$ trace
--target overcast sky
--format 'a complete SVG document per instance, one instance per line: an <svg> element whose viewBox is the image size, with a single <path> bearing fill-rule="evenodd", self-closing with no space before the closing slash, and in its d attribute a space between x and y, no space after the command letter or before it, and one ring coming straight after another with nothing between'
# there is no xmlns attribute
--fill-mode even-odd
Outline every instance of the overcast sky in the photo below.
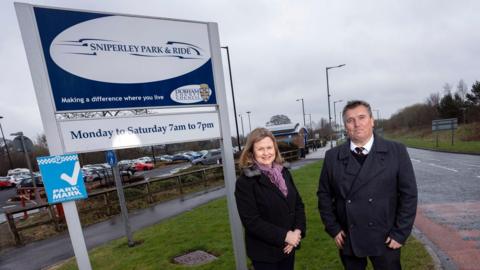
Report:
<svg viewBox="0 0 480 270"><path fill-rule="evenodd" d="M330 91L334 100L364 99L371 103L372 107L379 110L382 118L386 118L405 106L424 101L430 93L441 92L444 84L449 83L455 87L460 79L464 80L470 89L475 80L480 80L480 15L480 1L448 1L442 0L420 1L264 1L260 0L222 1L170 1L153 0L149 1L32 1L25 2L42 5L79 9L215 22L219 24L221 44L230 48L237 112L245 115L244 120L245 132L249 129L245 111L251 111L252 127L264 125L273 114L285 114L295 122L302 122L301 103L295 100L304 97L306 114L311 114L313 122L328 116L325 67L346 64L343 68L329 70ZM21 131L34 139L43 129L12 0L1 0L0 5L0 34L0 115L5 118L0 120L6 134ZM346 103L337 103L337 115L341 109ZM232 123L233 127L233 107L229 106Z"/></svg>

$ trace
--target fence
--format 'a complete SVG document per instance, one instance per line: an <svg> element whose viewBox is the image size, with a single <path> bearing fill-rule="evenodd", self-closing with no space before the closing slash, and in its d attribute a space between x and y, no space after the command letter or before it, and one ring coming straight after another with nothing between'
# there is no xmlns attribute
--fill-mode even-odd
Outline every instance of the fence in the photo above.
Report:
<svg viewBox="0 0 480 270"><path fill-rule="evenodd" d="M134 209L147 207L151 204L177 197L182 197L188 193L209 188L215 186L223 185L223 172L221 164L211 167L164 177L151 178L125 185L124 189L128 209ZM65 226L57 208L45 202L40 203L40 204L15 210L7 210L5 213L11 234L14 241L15 245L23 245L25 241L22 236L21 232L38 226L45 225L53 226L53 229L57 232L64 230ZM87 200L76 201L80 216L83 225L88 225L106 219L120 212L118 204L118 200L116 188L108 188L103 190L90 192ZM40 213L35 215L34 219L29 222L13 218L15 215L33 210L39 210Z"/></svg>

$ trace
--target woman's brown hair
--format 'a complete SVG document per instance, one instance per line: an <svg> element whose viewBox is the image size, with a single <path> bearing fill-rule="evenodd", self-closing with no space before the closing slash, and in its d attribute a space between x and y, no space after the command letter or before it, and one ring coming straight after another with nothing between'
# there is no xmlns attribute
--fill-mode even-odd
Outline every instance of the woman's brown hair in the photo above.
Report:
<svg viewBox="0 0 480 270"><path fill-rule="evenodd" d="M254 163L254 153L253 155L254 148L254 144L263 139L267 137L271 138L273 142L275 150L275 158L274 162L279 164L283 164L284 160L281 156L276 140L272 133L268 129L264 128L256 128L248 135L247 141L240 157L239 164L240 168L244 168L252 166Z"/></svg>

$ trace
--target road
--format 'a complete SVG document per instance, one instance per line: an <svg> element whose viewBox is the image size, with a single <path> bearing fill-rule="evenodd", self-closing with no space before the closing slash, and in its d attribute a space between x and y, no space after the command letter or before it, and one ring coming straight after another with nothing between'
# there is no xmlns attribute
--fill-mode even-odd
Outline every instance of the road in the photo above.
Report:
<svg viewBox="0 0 480 270"><path fill-rule="evenodd" d="M433 247L445 269L479 269L480 259L480 156L435 152L409 148L409 152L416 175L419 197L419 203L415 225L427 239L433 243Z"/></svg>
<svg viewBox="0 0 480 270"><path fill-rule="evenodd" d="M419 203L423 204L429 203L480 201L480 156L445 153L428 151L416 149L409 149L410 157L414 166L416 176L418 179L419 199Z"/></svg>

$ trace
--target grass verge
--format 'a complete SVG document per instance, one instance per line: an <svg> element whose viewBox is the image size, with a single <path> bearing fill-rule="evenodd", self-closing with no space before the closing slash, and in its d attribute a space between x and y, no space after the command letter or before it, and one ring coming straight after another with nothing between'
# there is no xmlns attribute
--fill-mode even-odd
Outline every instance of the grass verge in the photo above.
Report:
<svg viewBox="0 0 480 270"><path fill-rule="evenodd" d="M235 268L227 210L226 199L219 199L190 211L135 233L133 238L144 243L132 248L128 248L125 238L116 240L95 249L89 252L93 269L169 269L222 270ZM296 269L319 269L342 269L335 246L331 238L324 232L317 209L316 191L322 162L317 162L293 171L295 181L305 203L307 216L307 236L302 242L302 249L297 253L296 264ZM411 238L402 250L402 262L405 269L421 270L434 269L432 260L419 241ZM172 263L174 257L197 249L201 249L218 256L218 260L202 266L189 267L177 265ZM54 269L77 269L75 260L71 259L63 265Z"/></svg>
<svg viewBox="0 0 480 270"><path fill-rule="evenodd" d="M420 148L433 150L450 152L461 153L480 154L480 123L472 123L474 124L461 125L455 130L453 136L454 140L452 146L452 132L448 131L432 132L430 127L421 128L390 131L385 134L385 137L389 139L401 142L410 147ZM438 147L436 144L436 138L438 134Z"/></svg>

